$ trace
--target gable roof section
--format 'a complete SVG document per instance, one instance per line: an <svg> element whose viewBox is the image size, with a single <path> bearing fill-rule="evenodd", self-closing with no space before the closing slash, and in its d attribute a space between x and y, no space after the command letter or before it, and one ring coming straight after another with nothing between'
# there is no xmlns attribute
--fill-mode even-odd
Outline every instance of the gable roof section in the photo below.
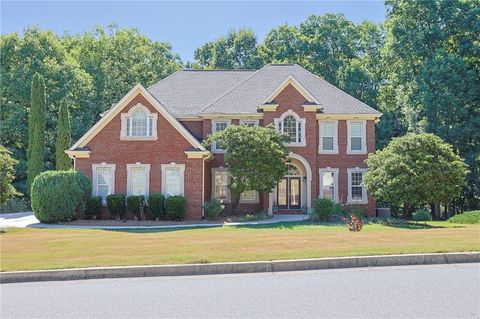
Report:
<svg viewBox="0 0 480 319"><path fill-rule="evenodd" d="M298 84L322 106L323 113L332 114L369 114L381 116L381 113L310 72L295 64L286 64L282 65L270 64L259 70L253 75L204 109L201 113L210 114L256 113L258 106L263 104L272 95L286 82L295 80Z"/></svg>
<svg viewBox="0 0 480 319"><path fill-rule="evenodd" d="M309 103L320 104L316 98L307 90L291 75L289 75L270 95L266 97L262 103L262 104L266 104L272 102L288 85L292 85L306 100Z"/></svg>
<svg viewBox="0 0 480 319"><path fill-rule="evenodd" d="M148 102L188 141L192 146L202 151L207 151L196 138L168 112L163 105L158 102L141 84L137 84L112 108L86 133L66 152L73 152L86 146L88 142L92 140L114 117L120 113L125 106L134 98L139 94L143 95Z"/></svg>

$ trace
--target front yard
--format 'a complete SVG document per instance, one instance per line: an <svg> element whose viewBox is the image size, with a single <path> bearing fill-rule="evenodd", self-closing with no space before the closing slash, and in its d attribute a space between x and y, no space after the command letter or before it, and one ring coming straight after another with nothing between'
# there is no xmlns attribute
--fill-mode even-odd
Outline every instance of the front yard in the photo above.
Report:
<svg viewBox="0 0 480 319"><path fill-rule="evenodd" d="M368 223L360 233L351 233L342 225L319 225L304 222L249 226L235 226L190 229L160 230L123 230L115 231L103 230L8 228L0 234L1 244L1 271L66 268L104 266L218 262L327 257L342 256L436 252L480 251L480 225L461 225L442 222L431 222L423 226L391 226Z"/></svg>

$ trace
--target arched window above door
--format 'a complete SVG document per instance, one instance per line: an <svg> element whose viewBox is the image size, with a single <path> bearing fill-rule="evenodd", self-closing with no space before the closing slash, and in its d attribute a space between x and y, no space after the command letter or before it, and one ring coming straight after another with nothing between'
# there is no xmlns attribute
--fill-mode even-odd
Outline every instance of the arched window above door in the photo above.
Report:
<svg viewBox="0 0 480 319"><path fill-rule="evenodd" d="M300 118L293 110L289 110L280 117L274 120L277 130L282 133L290 137L290 142L285 144L288 146L306 146L305 133L305 124L306 120L304 118Z"/></svg>

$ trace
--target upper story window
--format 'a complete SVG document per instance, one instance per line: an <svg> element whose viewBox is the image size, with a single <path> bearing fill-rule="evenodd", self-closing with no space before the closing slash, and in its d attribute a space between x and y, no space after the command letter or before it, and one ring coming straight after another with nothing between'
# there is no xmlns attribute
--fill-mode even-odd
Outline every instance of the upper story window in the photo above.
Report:
<svg viewBox="0 0 480 319"><path fill-rule="evenodd" d="M326 154L338 154L338 128L337 121L319 121L320 129L320 135L319 152Z"/></svg>
<svg viewBox="0 0 480 319"><path fill-rule="evenodd" d="M282 133L290 137L290 141L286 146L306 146L305 133L305 119L300 118L296 113L290 110L286 112L280 117L274 120L277 130Z"/></svg>
<svg viewBox="0 0 480 319"><path fill-rule="evenodd" d="M212 120L212 133L219 132L224 130L231 124L231 120ZM217 153L223 153L222 145L223 144L219 141L212 143L212 152Z"/></svg>
<svg viewBox="0 0 480 319"><path fill-rule="evenodd" d="M131 108L128 113L122 113L121 116L121 140L157 140L157 130L156 126L157 120L157 113L150 113L149 109L139 103Z"/></svg>
<svg viewBox="0 0 480 319"><path fill-rule="evenodd" d="M347 154L367 154L366 137L366 121L348 121L347 124L348 135L347 146Z"/></svg>

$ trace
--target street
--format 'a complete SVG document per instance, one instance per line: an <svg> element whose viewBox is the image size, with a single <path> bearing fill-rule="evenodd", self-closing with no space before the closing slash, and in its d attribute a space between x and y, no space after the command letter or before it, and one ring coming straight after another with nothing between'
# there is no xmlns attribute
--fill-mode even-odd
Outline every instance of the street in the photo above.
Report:
<svg viewBox="0 0 480 319"><path fill-rule="evenodd" d="M177 277L135 278L11 284L1 285L1 318L172 318L217 318L221 317L292 318L480 318L480 264L412 266L346 269L294 272Z"/></svg>

